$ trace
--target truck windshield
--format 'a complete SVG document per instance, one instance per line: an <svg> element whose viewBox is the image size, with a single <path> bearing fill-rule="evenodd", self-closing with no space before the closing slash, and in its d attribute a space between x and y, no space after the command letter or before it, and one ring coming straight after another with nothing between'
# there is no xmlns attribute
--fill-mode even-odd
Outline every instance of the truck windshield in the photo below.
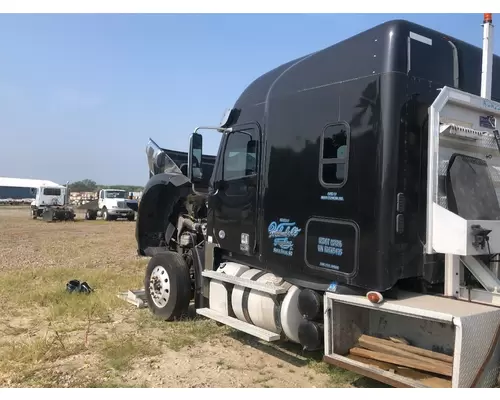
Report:
<svg viewBox="0 0 500 400"><path fill-rule="evenodd" d="M106 191L105 193L105 197L108 198L116 198L125 199L125 192L123 191Z"/></svg>

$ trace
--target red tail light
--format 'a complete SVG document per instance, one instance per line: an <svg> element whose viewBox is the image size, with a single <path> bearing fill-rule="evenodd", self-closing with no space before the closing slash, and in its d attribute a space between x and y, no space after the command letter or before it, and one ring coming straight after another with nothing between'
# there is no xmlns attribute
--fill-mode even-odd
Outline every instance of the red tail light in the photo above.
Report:
<svg viewBox="0 0 500 400"><path fill-rule="evenodd" d="M372 303L377 304L381 303L383 300L383 296L379 292L369 291L366 296L368 300Z"/></svg>

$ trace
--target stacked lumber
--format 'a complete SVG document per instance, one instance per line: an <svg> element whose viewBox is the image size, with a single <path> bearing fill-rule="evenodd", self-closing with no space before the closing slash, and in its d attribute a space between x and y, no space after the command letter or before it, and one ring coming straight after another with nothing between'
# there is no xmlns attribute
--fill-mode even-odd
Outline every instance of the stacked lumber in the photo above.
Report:
<svg viewBox="0 0 500 400"><path fill-rule="evenodd" d="M412 346L405 339L395 338L383 339L366 335L361 335L358 340L355 346L349 350L349 358L408 378L421 381L424 384L431 387L451 387L453 357L448 355Z"/></svg>

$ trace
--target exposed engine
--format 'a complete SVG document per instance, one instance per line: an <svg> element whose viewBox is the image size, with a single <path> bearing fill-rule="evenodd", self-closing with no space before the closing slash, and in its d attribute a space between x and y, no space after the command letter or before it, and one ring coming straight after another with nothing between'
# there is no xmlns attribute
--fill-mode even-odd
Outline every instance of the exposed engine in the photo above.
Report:
<svg viewBox="0 0 500 400"><path fill-rule="evenodd" d="M176 250L181 254L185 253L195 246L203 242L206 236L207 230L207 207L205 198L201 196L193 194L184 199L181 210L177 219L176 228L176 237L175 241L176 245Z"/></svg>

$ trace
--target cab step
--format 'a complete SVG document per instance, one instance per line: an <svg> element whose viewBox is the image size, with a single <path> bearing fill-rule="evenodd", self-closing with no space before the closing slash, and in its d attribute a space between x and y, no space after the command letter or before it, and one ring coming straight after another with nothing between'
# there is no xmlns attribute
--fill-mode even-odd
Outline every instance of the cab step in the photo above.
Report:
<svg viewBox="0 0 500 400"><path fill-rule="evenodd" d="M202 271L202 276L208 278L223 282L225 282L244 287L267 293L273 295L277 295L286 293L289 287L277 286L271 283L263 283L239 277L232 276L227 274L214 271L209 271L205 270L207 271Z"/></svg>
<svg viewBox="0 0 500 400"><path fill-rule="evenodd" d="M235 318L222 314L209 308L196 309L196 313L207 318L211 319L238 330L266 341L269 342L277 341L281 338L279 334L261 328L247 323L239 320ZM218 275L224 275L223 273Z"/></svg>

